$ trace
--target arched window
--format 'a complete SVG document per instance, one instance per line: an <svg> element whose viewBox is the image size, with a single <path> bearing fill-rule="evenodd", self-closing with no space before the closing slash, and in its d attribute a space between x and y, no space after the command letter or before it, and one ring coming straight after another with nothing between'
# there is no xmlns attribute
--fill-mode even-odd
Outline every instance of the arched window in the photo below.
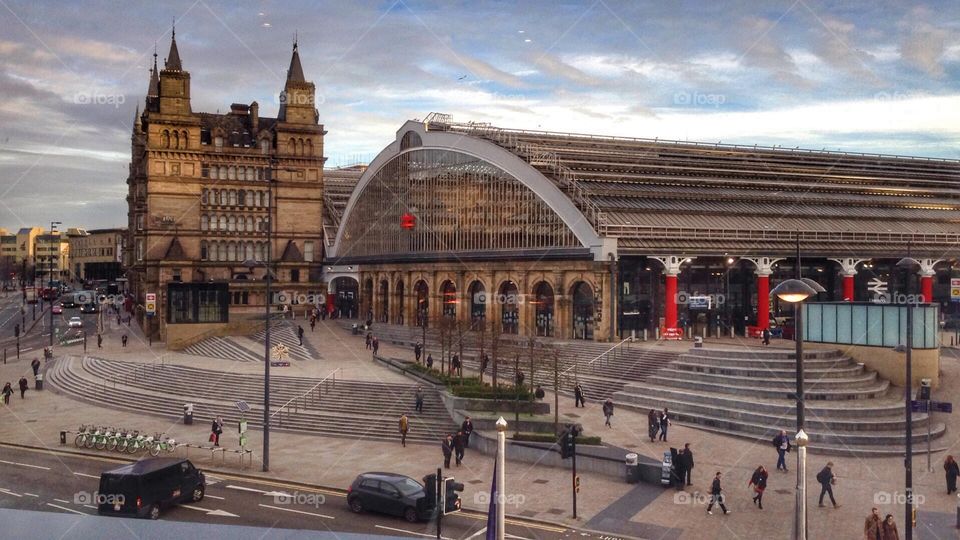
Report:
<svg viewBox="0 0 960 540"><path fill-rule="evenodd" d="M228 245L228 252L227 261L237 261L237 251L235 242L230 242Z"/></svg>
<svg viewBox="0 0 960 540"><path fill-rule="evenodd" d="M246 225L245 230L248 232L253 232L254 230L254 222L252 217L251 216L247 216L245 220Z"/></svg>
<svg viewBox="0 0 960 540"><path fill-rule="evenodd" d="M182 131L181 133L180 140L181 148L183 149L187 149L188 147L188 132L186 131Z"/></svg>
<svg viewBox="0 0 960 540"><path fill-rule="evenodd" d="M236 230L236 217L232 215L230 215L228 221L228 231L232 232Z"/></svg>
<svg viewBox="0 0 960 540"><path fill-rule="evenodd" d="M223 215L222 214L219 218L219 230L223 231L227 230L227 217Z"/></svg>
<svg viewBox="0 0 960 540"><path fill-rule="evenodd" d="M248 167L246 170L246 180L249 181L254 181L255 179L255 169L252 167Z"/></svg>
<svg viewBox="0 0 960 540"><path fill-rule="evenodd" d="M214 180L218 179L218 167L212 165L209 169L209 175L210 179L214 179Z"/></svg>
<svg viewBox="0 0 960 540"><path fill-rule="evenodd" d="M241 206L245 206L246 192L242 190L240 190L237 194L237 204Z"/></svg>
<svg viewBox="0 0 960 540"><path fill-rule="evenodd" d="M208 204L209 198L209 190L207 189L202 189L201 198L201 203L204 204Z"/></svg>
<svg viewBox="0 0 960 540"><path fill-rule="evenodd" d="M312 141L311 139L307 139L305 143L305 153L308 157L313 155L313 146Z"/></svg>
<svg viewBox="0 0 960 540"><path fill-rule="evenodd" d="M208 258L208 242L204 240L205 241L201 241L200 246L200 256L201 260L207 260Z"/></svg>
<svg viewBox="0 0 960 540"><path fill-rule="evenodd" d="M246 242L246 253L244 259L247 260L255 260L254 244L251 242Z"/></svg>
<svg viewBox="0 0 960 540"><path fill-rule="evenodd" d="M219 193L219 199L218 203L221 205L227 205L227 190L220 190Z"/></svg>
<svg viewBox="0 0 960 540"><path fill-rule="evenodd" d="M169 148L170 144L170 134L168 130L164 130L161 134L161 147L165 148Z"/></svg>
<svg viewBox="0 0 960 540"><path fill-rule="evenodd" d="M235 180L236 178L236 167L234 166L229 166L228 170L228 174L227 178L230 180Z"/></svg>
<svg viewBox="0 0 960 540"><path fill-rule="evenodd" d="M257 217L255 221L256 226L255 230L259 232L264 230L263 227L263 221L261 217Z"/></svg>
<svg viewBox="0 0 960 540"><path fill-rule="evenodd" d="M225 166L221 166L220 169L219 174L219 178L223 180L227 179L228 178L227 171L227 167Z"/></svg>
<svg viewBox="0 0 960 540"><path fill-rule="evenodd" d="M256 206L256 196L255 192L251 190L247 192L247 206L251 206L252 207Z"/></svg>
<svg viewBox="0 0 960 540"><path fill-rule="evenodd" d="M218 246L218 261L227 261L227 244L224 242L220 242Z"/></svg>
<svg viewBox="0 0 960 540"><path fill-rule="evenodd" d="M219 135L217 136L216 136L214 140L215 148L216 151L221 151L223 146L223 137Z"/></svg>
<svg viewBox="0 0 960 540"><path fill-rule="evenodd" d="M260 146L261 154L265 155L269 153L270 147L270 141L267 139L262 139L260 142Z"/></svg>
<svg viewBox="0 0 960 540"><path fill-rule="evenodd" d="M208 215L204 214L202 215L201 216L200 225L200 229L203 231L207 231L209 227L209 220Z"/></svg>
<svg viewBox="0 0 960 540"><path fill-rule="evenodd" d="M264 192L263 194L264 198L264 202L263 206L267 207L269 210L270 206L270 193L268 192Z"/></svg>
<svg viewBox="0 0 960 540"><path fill-rule="evenodd" d="M263 207L263 192L257 192L257 196L256 201L257 199L256 206L259 207Z"/></svg>
<svg viewBox="0 0 960 540"><path fill-rule="evenodd" d="M228 194L228 204L234 207L237 203L237 195L236 190L230 190Z"/></svg>
<svg viewBox="0 0 960 540"><path fill-rule="evenodd" d="M179 132L175 131L174 131L172 135L173 135L172 143L172 147L178 149L180 148L180 137Z"/></svg>
<svg viewBox="0 0 960 540"><path fill-rule="evenodd" d="M302 138L297 140L297 155L304 155L304 141Z"/></svg>

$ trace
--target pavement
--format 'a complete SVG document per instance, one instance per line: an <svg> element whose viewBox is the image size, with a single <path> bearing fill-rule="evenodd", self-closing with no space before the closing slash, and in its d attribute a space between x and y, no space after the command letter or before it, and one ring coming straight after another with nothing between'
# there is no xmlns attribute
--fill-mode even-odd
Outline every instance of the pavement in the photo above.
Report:
<svg viewBox="0 0 960 540"><path fill-rule="evenodd" d="M648 442L644 415L617 408L611 429L604 427L599 403L589 402L585 408L574 410L572 398L561 396L560 416L582 423L588 432L601 435L604 441L657 459L672 446L689 442L695 454L694 485L680 493L657 486L627 484L620 478L583 474L576 521L571 516L570 470L508 461L505 492L512 503L507 514L637 538L708 539L789 538L793 520L795 455L790 457L790 474L775 472L776 451L765 443L707 433L682 425L674 425L669 432L670 443ZM271 435L270 473L259 473L261 453L256 451L254 467L243 471L233 459L210 458L209 452L191 449L189 457L200 467L241 472L260 478L287 480L344 489L359 472L385 469L419 478L438 467L441 460L439 445L366 442L274 431ZM901 458L863 458L811 456L807 465L810 538L862 538L862 521L873 506L896 517L903 535L903 504L896 504L903 493L903 463ZM187 426L178 421L131 413L105 403L100 407L83 404L49 391L30 391L23 401L16 394L8 407L0 408L0 441L40 447L58 448L58 431L87 423L133 427L150 432L164 432L181 441L204 442L209 432L207 424ZM294 361L289 368L274 368L274 373L323 376L339 368L345 378L390 382L407 380L372 360L362 341L330 321L320 322L313 333L305 324L305 337L322 356L317 361ZM262 364L193 356L169 351L156 342L151 348L134 328L107 328L103 349L87 351L106 358L145 363L174 362L233 372L261 373ZM945 493L940 454L933 455L933 473L925 473L926 456L914 457L914 482L920 503L918 532L920 538L958 538L952 521L959 500ZM448 472L465 484L464 508L485 510L484 495L491 481L493 458L468 451L464 466ZM829 458L839 479L834 491L842 508L817 508L815 474ZM715 471L722 471L729 515L706 515L705 494ZM960 393L960 363L954 351L944 351L944 386L935 392L942 400ZM753 469L762 463L772 472L762 511L753 506L747 481ZM943 414L937 420L948 423L945 445L960 455L960 420ZM22 373L29 375L29 357L0 367L0 382L16 381ZM412 351L382 343L380 353L389 356L412 357ZM653 346L685 351L691 343L663 342ZM223 440L226 446L237 445L236 433L228 426ZM80 354L82 347L57 348L57 354ZM259 432L252 432L249 448L260 449ZM131 336L128 348L120 347L119 336L125 332ZM725 338L707 343L735 346L738 341ZM9 449L0 447L0 460L8 460ZM792 347L792 342L774 342L774 347ZM784 419L785 430L793 420Z"/></svg>

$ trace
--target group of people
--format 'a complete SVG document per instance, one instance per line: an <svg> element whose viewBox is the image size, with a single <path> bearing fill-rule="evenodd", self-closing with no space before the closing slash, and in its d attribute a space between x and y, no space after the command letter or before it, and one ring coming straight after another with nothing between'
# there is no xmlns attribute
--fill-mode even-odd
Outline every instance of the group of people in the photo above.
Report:
<svg viewBox="0 0 960 540"><path fill-rule="evenodd" d="M4 405L9 405L11 396L15 392L11 382L7 381L0 392ZM28 379L23 375L18 381L18 385L21 395L21 399L25 399L25 394L29 387ZM41 364L39 359L35 357L31 362L31 366L35 380L37 378Z"/></svg>
<svg viewBox="0 0 960 540"><path fill-rule="evenodd" d="M662 411L658 411L651 409L648 414L648 435L651 442L655 442L659 438L660 441L667 442L668 427L672 424L670 417L670 413L666 407Z"/></svg>
<svg viewBox="0 0 960 540"><path fill-rule="evenodd" d="M366 350L371 350L375 356L378 352L379 346L379 339L370 332L367 332L365 340Z"/></svg>
<svg viewBox="0 0 960 540"><path fill-rule="evenodd" d="M470 437L473 431L473 423L468 415L461 426L461 429L455 434L449 434L441 441L441 448L444 460L444 468L450 468L450 463L451 457L455 457L455 462L456 466L460 466L464 458L465 449L469 447L469 443Z"/></svg>
<svg viewBox="0 0 960 540"><path fill-rule="evenodd" d="M864 528L864 534L865 540L899 540L899 533L892 514L888 514L881 520L878 508L875 507L871 509L871 514L866 518Z"/></svg>

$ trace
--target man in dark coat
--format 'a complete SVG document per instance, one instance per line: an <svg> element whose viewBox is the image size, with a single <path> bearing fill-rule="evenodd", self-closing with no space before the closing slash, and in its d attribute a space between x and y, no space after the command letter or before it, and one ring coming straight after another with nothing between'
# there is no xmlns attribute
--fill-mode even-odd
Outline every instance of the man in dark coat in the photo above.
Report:
<svg viewBox="0 0 960 540"><path fill-rule="evenodd" d="M455 459L456 466L461 466L465 451L465 443L466 437L463 432L464 431L459 431L455 437L453 438L453 442L456 461Z"/></svg>
<svg viewBox="0 0 960 540"><path fill-rule="evenodd" d="M421 343L417 342L414 347L415 361L419 364L422 352L422 347Z"/></svg>
<svg viewBox="0 0 960 540"><path fill-rule="evenodd" d="M721 481L721 472L717 472L711 486L711 499L707 508L707 513L712 515L712 509L714 504L718 504L725 514L729 514L731 512L726 509L722 492Z"/></svg>
<svg viewBox="0 0 960 540"><path fill-rule="evenodd" d="M468 415L463 422L461 428L461 430L464 435L464 446L469 449L469 443L470 437L474 429L471 418Z"/></svg>
<svg viewBox="0 0 960 540"><path fill-rule="evenodd" d="M835 509L840 507L840 505L836 503L832 490L832 486L835 482L835 475L832 471L833 463L829 461L824 468L817 474L816 479L821 485L821 492L819 498L819 507L824 507L823 500L825 495L828 495Z"/></svg>
<svg viewBox="0 0 960 540"><path fill-rule="evenodd" d="M24 399L26 390L28 389L28 382L26 378L25 377L21 377L19 381L19 387L21 395L21 399Z"/></svg>
<svg viewBox="0 0 960 540"><path fill-rule="evenodd" d="M692 452L690 449L690 444L686 443L679 454L679 462L682 468L683 475L678 470L678 474L681 484L692 485L691 478L692 474L692 470L694 467L694 460Z"/></svg>
<svg viewBox="0 0 960 540"><path fill-rule="evenodd" d="M297 333L299 341L299 345L302 346L303 344L303 339L304 331L302 327L303 326L298 325L298 328Z"/></svg>
<svg viewBox="0 0 960 540"><path fill-rule="evenodd" d="M35 377L38 375L38 372L41 364L38 358L34 358L31 363L32 370Z"/></svg>
<svg viewBox="0 0 960 540"><path fill-rule="evenodd" d="M585 403L584 394L582 387L578 382L574 387L575 401L575 408L580 407L585 407Z"/></svg>
<svg viewBox="0 0 960 540"><path fill-rule="evenodd" d="M450 461L453 451L453 436L448 434L442 441L442 451L444 459L444 468L450 468Z"/></svg>
<svg viewBox="0 0 960 540"><path fill-rule="evenodd" d="M775 436L772 442L778 453L777 470L782 470L784 473L788 471L785 461L785 454L791 451L791 446L790 439L787 435L785 430L781 430L779 434Z"/></svg>

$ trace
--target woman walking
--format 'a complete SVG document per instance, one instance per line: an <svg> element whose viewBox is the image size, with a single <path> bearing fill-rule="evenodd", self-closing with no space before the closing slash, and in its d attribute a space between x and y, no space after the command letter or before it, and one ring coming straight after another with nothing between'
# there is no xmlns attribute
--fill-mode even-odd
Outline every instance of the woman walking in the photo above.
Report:
<svg viewBox="0 0 960 540"><path fill-rule="evenodd" d="M212 422L211 428L211 432L210 441L213 442L215 447L219 447L219 442L223 429L223 421L221 416L217 416Z"/></svg>
<svg viewBox="0 0 960 540"><path fill-rule="evenodd" d="M608 427L612 427L610 420L614 413L614 405L611 399L608 398L604 403L602 407L603 413L605 417L605 425Z"/></svg>
<svg viewBox="0 0 960 540"><path fill-rule="evenodd" d="M648 415L648 432L651 442L655 442L658 430L659 430L659 420L656 410L651 409Z"/></svg>
<svg viewBox="0 0 960 540"><path fill-rule="evenodd" d="M753 486L755 494L752 501L760 508L758 509L763 510L762 501L763 494L767 484L768 473L761 464L754 472L747 486Z"/></svg>
<svg viewBox="0 0 960 540"><path fill-rule="evenodd" d="M891 514L887 514L882 524L882 540L900 540L897 527L893 517Z"/></svg>
<svg viewBox="0 0 960 540"><path fill-rule="evenodd" d="M960 466L954 459L952 455L947 455L943 465L945 472L948 495L957 491L957 479L960 474Z"/></svg>

